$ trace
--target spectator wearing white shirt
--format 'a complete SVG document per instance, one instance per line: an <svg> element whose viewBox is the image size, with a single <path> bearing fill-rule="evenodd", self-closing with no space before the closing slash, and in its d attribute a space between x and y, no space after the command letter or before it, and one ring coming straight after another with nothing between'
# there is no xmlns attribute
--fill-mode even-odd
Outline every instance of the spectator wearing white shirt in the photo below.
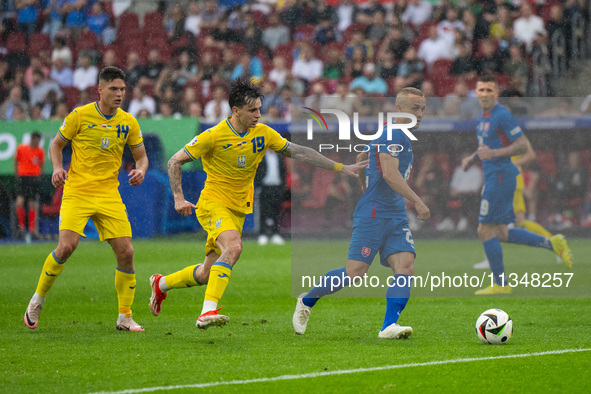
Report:
<svg viewBox="0 0 591 394"><path fill-rule="evenodd" d="M310 46L306 45L302 47L300 55L298 59L294 61L292 67L292 71L293 75L299 78L308 82L321 77L322 73L323 65L322 61L315 58L314 57L313 49Z"/></svg>
<svg viewBox="0 0 591 394"><path fill-rule="evenodd" d="M209 101L206 105L204 109L204 115L206 122L216 123L232 115L232 111L229 105L226 96L226 92L223 86L217 86L213 92L213 100Z"/></svg>
<svg viewBox="0 0 591 394"><path fill-rule="evenodd" d="M427 65L429 69L437 59L451 59L451 52L447 41L439 36L438 27L432 24L429 29L429 38L426 39L420 44L418 52L418 57L422 59Z"/></svg>
<svg viewBox="0 0 591 394"><path fill-rule="evenodd" d="M66 66L71 67L73 58L71 49L67 45L67 41L65 37L60 36L56 36L54 40L54 46L51 57L51 61L55 61L56 58L60 58L64 59Z"/></svg>
<svg viewBox="0 0 591 394"><path fill-rule="evenodd" d="M74 85L80 90L84 90L91 86L96 86L98 82L98 69L90 64L90 57L87 55L82 55L79 62L80 66L75 70L73 78L74 78Z"/></svg>
<svg viewBox="0 0 591 394"><path fill-rule="evenodd" d="M184 26L184 30L192 33L195 37L199 35L201 28L201 20L199 4L197 1L191 1L188 6L188 15L185 20Z"/></svg>
<svg viewBox="0 0 591 394"><path fill-rule="evenodd" d="M145 91L145 87L140 85L136 85L133 90L133 97L129 105L128 111L133 117L138 117L140 111L144 109L148 111L150 115L154 115L156 112L156 104L155 100L151 97L146 95Z"/></svg>
<svg viewBox="0 0 591 394"><path fill-rule="evenodd" d="M532 50L532 45L538 33L546 34L543 19L538 16L533 14L531 6L528 2L523 2L521 6L521 16L515 20L513 25L515 38L526 45L528 52Z"/></svg>
<svg viewBox="0 0 591 394"><path fill-rule="evenodd" d="M452 176L450 184L450 198L461 201L460 216L456 228L457 231L464 231L468 229L470 225L468 218L476 211L478 207L483 180L483 171L479 166L473 165L468 169L465 172L460 164L455 169ZM465 153L462 158L468 157L470 153Z"/></svg>
<svg viewBox="0 0 591 394"><path fill-rule="evenodd" d="M50 78L56 81L60 87L69 86L73 86L73 72L71 68L65 66L65 61L61 58L56 58L53 62L53 66L50 73Z"/></svg>
<svg viewBox="0 0 591 394"><path fill-rule="evenodd" d="M463 22L458 19L458 11L452 7L447 10L446 15L446 19L440 22L437 26L439 37L443 39L447 42L450 52L453 47L456 35L456 30L465 31L465 26Z"/></svg>
<svg viewBox="0 0 591 394"><path fill-rule="evenodd" d="M286 76L289 70L286 68L285 61L284 57L277 57L273 59L273 68L269 74L269 80L275 83L278 88L282 87L285 83Z"/></svg>
<svg viewBox="0 0 591 394"><path fill-rule="evenodd" d="M354 18L357 11L356 7L352 0L342 0L337 8L338 24L338 30L344 32L351 24L355 22Z"/></svg>
<svg viewBox="0 0 591 394"><path fill-rule="evenodd" d="M409 0L407 4L406 8L402 14L401 19L405 24L409 23L416 26L420 26L425 22L430 19L432 12L432 6L431 2L423 0Z"/></svg>

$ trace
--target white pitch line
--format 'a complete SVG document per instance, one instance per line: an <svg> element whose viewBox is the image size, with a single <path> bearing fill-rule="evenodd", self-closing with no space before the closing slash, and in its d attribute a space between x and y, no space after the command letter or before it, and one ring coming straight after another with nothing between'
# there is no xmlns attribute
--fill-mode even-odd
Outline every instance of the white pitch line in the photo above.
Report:
<svg viewBox="0 0 591 394"><path fill-rule="evenodd" d="M106 392L98 392L92 394L123 394L144 393L165 390L169 390L193 388L206 388L227 385L238 385L254 383L262 383L286 380L293 380L329 376L368 372L417 367L449 364L491 360L532 357L550 355L591 351L591 347L581 349L569 349L541 352L486 357L474 358L465 358L415 363L392 365L377 367L352 369L310 373L294 375L283 375L274 377L214 382L193 384L153 387Z"/></svg>

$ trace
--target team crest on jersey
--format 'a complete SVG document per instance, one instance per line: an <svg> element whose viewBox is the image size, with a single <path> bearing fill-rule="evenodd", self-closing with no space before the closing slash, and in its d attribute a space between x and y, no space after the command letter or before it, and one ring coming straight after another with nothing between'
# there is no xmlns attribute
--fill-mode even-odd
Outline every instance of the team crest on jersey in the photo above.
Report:
<svg viewBox="0 0 591 394"><path fill-rule="evenodd" d="M221 226L221 219L216 219L215 222L216 228L220 228Z"/></svg>
<svg viewBox="0 0 591 394"><path fill-rule="evenodd" d="M362 256L364 257L368 257L370 255L371 251L371 249L367 247L363 247L362 250Z"/></svg>
<svg viewBox="0 0 591 394"><path fill-rule="evenodd" d="M107 137L103 137L101 143L101 149L104 150L108 150L109 148L110 140L111 139Z"/></svg>
<svg viewBox="0 0 591 394"><path fill-rule="evenodd" d="M198 136L195 136L189 143L188 145L190 146L194 146L196 144L198 140Z"/></svg>
<svg viewBox="0 0 591 394"><path fill-rule="evenodd" d="M238 157L238 167L244 167L246 164L246 157L245 155L241 155L239 156Z"/></svg>

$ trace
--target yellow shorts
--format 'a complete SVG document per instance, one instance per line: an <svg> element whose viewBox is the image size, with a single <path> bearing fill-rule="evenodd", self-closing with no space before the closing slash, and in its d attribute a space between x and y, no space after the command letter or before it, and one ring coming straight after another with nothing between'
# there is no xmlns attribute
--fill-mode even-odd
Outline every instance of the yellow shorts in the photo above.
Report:
<svg viewBox="0 0 591 394"><path fill-rule="evenodd" d="M519 173L516 178L517 183L516 188L514 195L514 199L513 204L514 208L514 212L521 212L526 213L526 207L522 191L525 186L523 175Z"/></svg>
<svg viewBox="0 0 591 394"><path fill-rule="evenodd" d="M213 251L221 256L221 251L215 244L217 238L223 231L234 230L238 231L241 237L242 231L246 214L229 209L219 202L204 199L200 199L197 205L196 215L199 222L203 228L207 231L208 235L205 250L206 255Z"/></svg>
<svg viewBox="0 0 591 394"><path fill-rule="evenodd" d="M97 228L100 240L133 236L128 218L126 208L119 195L112 197L74 196L64 194L60 210L59 225L59 230L69 230L77 233L86 238L86 236L83 231L90 217Z"/></svg>

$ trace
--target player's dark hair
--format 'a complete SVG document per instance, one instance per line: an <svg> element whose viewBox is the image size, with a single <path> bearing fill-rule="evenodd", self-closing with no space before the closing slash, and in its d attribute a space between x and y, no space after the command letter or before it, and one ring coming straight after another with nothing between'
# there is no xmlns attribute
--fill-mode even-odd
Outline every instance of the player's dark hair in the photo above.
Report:
<svg viewBox="0 0 591 394"><path fill-rule="evenodd" d="M265 98L261 91L259 87L250 82L248 78L239 78L231 82L230 87L229 101L229 105L232 109L235 106L241 108L245 105L253 102L259 98Z"/></svg>
<svg viewBox="0 0 591 394"><path fill-rule="evenodd" d="M101 70L98 77L99 81L110 82L111 82L116 79L121 79L126 82L126 76L124 72L124 71L117 67L113 66L108 66L101 69Z"/></svg>
<svg viewBox="0 0 591 394"><path fill-rule="evenodd" d="M496 78L494 74L490 73L485 73L478 78L478 82L488 83L489 82L493 82L498 85L497 79Z"/></svg>
<svg viewBox="0 0 591 394"><path fill-rule="evenodd" d="M31 139L41 139L41 133L38 131L33 131L31 134Z"/></svg>

